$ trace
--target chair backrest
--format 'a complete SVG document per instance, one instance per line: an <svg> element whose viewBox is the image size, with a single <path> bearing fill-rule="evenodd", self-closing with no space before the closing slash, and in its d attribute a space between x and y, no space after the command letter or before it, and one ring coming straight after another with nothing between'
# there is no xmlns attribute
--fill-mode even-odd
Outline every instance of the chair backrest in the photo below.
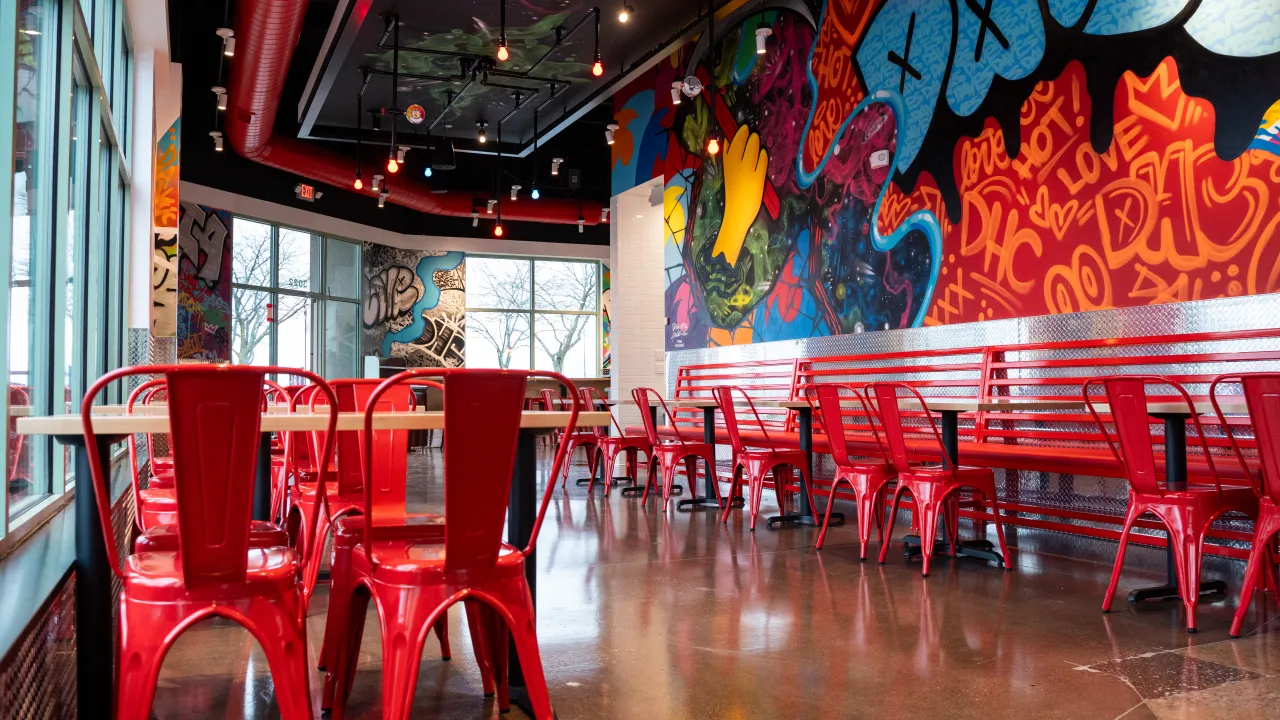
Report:
<svg viewBox="0 0 1280 720"><path fill-rule="evenodd" d="M544 411L555 411L560 410L567 405L566 401L558 396L552 389L542 389L539 393L541 397Z"/></svg>
<svg viewBox="0 0 1280 720"><path fill-rule="evenodd" d="M475 370L419 368L403 372L383 382L372 394L372 402L401 383L410 382L425 375L444 379L444 464L446 532L445 536L446 572L483 571L494 566L501 549L528 377L548 377L565 383L575 397L578 391L567 378L555 373L534 371ZM526 553L534 543L554 487L553 482L547 486ZM365 537L375 537L377 508L365 514ZM562 443L556 454L550 477L555 477L563 464L567 443ZM565 432L573 432L579 410L573 403ZM374 409L365 412L365 432L373 430ZM372 543L363 544L371 562L376 562ZM369 454L365 455L366 468L371 467ZM372 440L365 437L367 451Z"/></svg>
<svg viewBox="0 0 1280 720"><path fill-rule="evenodd" d="M1247 374L1240 379L1253 428L1256 445L1262 469L1260 482L1255 483L1258 493L1274 502L1280 502L1280 373ZM1224 420L1223 427L1228 427Z"/></svg>
<svg viewBox="0 0 1280 720"><path fill-rule="evenodd" d="M1147 386L1152 384L1167 385L1175 390L1175 396L1162 396L1160 400L1184 405L1197 430L1196 435L1201 444L1221 493L1221 489L1213 459L1205 441L1203 430L1189 394L1176 380L1160 376L1134 375L1119 375L1089 379L1082 384L1082 395L1102 434L1123 470L1131 487L1141 493L1163 495L1166 491L1159 478L1154 445L1164 445L1164 439L1151 432L1152 419L1148 410ZM1099 385L1103 386L1115 435L1114 441L1094 403L1090 389Z"/></svg>
<svg viewBox="0 0 1280 720"><path fill-rule="evenodd" d="M376 430L373 437L374 459L372 476L375 480L374 501L386 512L397 512L403 515L406 493L408 430ZM337 491L340 495L359 494L364 486L364 442L363 431L348 431L338 433L336 458L337 480ZM383 381L379 379L340 379L329 381L338 398L339 412L362 413L367 409L370 396ZM416 401L411 388L407 385L379 397L377 412L406 412L416 409Z"/></svg>
<svg viewBox="0 0 1280 720"><path fill-rule="evenodd" d="M632 390L632 397L639 409L648 440L656 447L663 442L658 435L657 426L651 408L649 396L652 395L668 420L679 444L683 445L687 444L680 427L675 424L675 417L663 398L655 389L643 387L637 387Z"/></svg>
<svg viewBox="0 0 1280 720"><path fill-rule="evenodd" d="M927 408L925 400L913 387L904 383L890 383L873 383L868 386L868 395L874 398L875 409L881 424L889 450L889 461L899 473L907 473L911 470L910 453L907 447L902 420L903 411L900 405L900 397L914 398L920 408ZM926 411L925 416L940 450L944 468L953 469L949 456L946 452L932 415Z"/></svg>
<svg viewBox="0 0 1280 720"><path fill-rule="evenodd" d="M878 446L880 459L887 463L891 461L876 428L874 418L866 398L862 391L850 385L830 383L805 386L806 399L812 408L815 397L817 401L817 412L828 440L833 457L837 465L849 466L853 464L846 440L841 390L849 391L859 403Z"/></svg>
<svg viewBox="0 0 1280 720"><path fill-rule="evenodd" d="M618 436L622 437L626 434L613 415L611 407L604 405L605 399L602 394L595 387L584 387L579 390L582 401L580 411L594 411L602 404L610 414L610 420L613 427L617 430ZM596 426L595 432L600 438L609 435L608 426Z"/></svg>
<svg viewBox="0 0 1280 720"><path fill-rule="evenodd" d="M126 368L108 373L94 383L82 402L81 417L87 447L96 448L98 440L93 428L92 409L95 396L112 381L130 375L163 375L168 394L169 422L174 461L179 539L184 584L189 588L244 581L248 556L249 528L260 434L265 375L283 368L224 365L192 364ZM112 570L120 574L109 501L105 492L104 473L98 453L89 452L92 484ZM326 393L333 394L321 378L307 373ZM336 428L336 415L329 423Z"/></svg>

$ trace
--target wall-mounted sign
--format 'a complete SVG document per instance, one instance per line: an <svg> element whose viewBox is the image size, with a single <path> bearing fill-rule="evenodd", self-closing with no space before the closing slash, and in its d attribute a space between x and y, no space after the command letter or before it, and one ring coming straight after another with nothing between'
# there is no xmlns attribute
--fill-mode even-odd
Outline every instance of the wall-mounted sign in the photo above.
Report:
<svg viewBox="0 0 1280 720"><path fill-rule="evenodd" d="M298 199L313 202L320 197L320 193L317 193L314 186L306 184L299 184L295 186L295 194Z"/></svg>
<svg viewBox="0 0 1280 720"><path fill-rule="evenodd" d="M425 119L425 110L421 105L413 104L408 107L405 112L405 116L411 124L421 124Z"/></svg>

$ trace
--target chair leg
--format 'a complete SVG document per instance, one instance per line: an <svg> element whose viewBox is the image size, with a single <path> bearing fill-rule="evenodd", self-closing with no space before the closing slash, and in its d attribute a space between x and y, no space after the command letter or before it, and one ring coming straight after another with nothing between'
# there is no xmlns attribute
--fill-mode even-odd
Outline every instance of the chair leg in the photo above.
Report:
<svg viewBox="0 0 1280 720"><path fill-rule="evenodd" d="M928 577L930 572L931 560L934 553L939 516L947 500L945 496L941 499L934 498L934 494L938 488L930 483L921 483L912 488L913 497L916 506L914 514L919 516L921 550L923 563L922 568L922 577Z"/></svg>
<svg viewBox="0 0 1280 720"><path fill-rule="evenodd" d="M1233 619L1229 634L1231 638L1239 638L1241 630L1257 584L1266 582L1263 559L1270 555L1270 550L1266 542L1260 542L1259 537L1255 535L1242 583L1238 607Z"/></svg>
<svg viewBox="0 0 1280 720"><path fill-rule="evenodd" d="M1197 633L1196 612L1198 604L1201 572L1202 549L1204 533L1208 528L1207 522L1203 528L1180 528L1170 534L1174 539L1175 568L1186 615L1186 627L1188 633Z"/></svg>
<svg viewBox="0 0 1280 720"><path fill-rule="evenodd" d="M701 458L706 465L705 466L710 475L705 478L704 486L710 486L717 500L722 502L723 498L720 491L716 464L714 456L714 451L712 453ZM689 490L693 491L692 486Z"/></svg>
<svg viewBox="0 0 1280 720"><path fill-rule="evenodd" d="M786 514L786 510L788 506L789 490L790 482L793 478L791 466L774 466L770 471L773 479L775 491L775 495L779 508L781 514ZM763 486L763 476L761 479L761 489Z"/></svg>
<svg viewBox="0 0 1280 720"><path fill-rule="evenodd" d="M1013 571L1013 565L1008 552L999 503L993 487L988 497L990 503L1001 555L1004 559L1004 568L1008 571Z"/></svg>
<svg viewBox="0 0 1280 720"><path fill-rule="evenodd" d="M817 512L814 498L812 478L809 473L808 469L804 467L798 467L794 469L801 475L802 482L811 490L807 494L808 502L810 506L809 511L811 515L816 516Z"/></svg>
<svg viewBox="0 0 1280 720"><path fill-rule="evenodd" d="M1104 613L1110 612L1111 603L1116 589L1122 569L1130 531L1137 517L1146 509L1135 501L1131 500L1125 519L1109 585L1101 608Z"/></svg>
<svg viewBox="0 0 1280 720"><path fill-rule="evenodd" d="M322 710L333 710L333 720L342 720L356 671L367 611L371 596L366 588L352 588L346 602L347 614L344 629L335 639L337 645L332 654L332 661L326 672L322 701Z"/></svg>
<svg viewBox="0 0 1280 720"><path fill-rule="evenodd" d="M899 481L899 485L894 494L891 504L889 517L886 523L881 549L879 554L878 561L881 565L885 562L888 549L892 539L892 534L897 512L903 492L907 489L905 483Z"/></svg>
<svg viewBox="0 0 1280 720"><path fill-rule="evenodd" d="M331 654L336 650L338 634L344 631L351 589L350 566L351 548L340 546L335 542L330 575L330 588L326 620L321 641L318 669L323 672L331 666L332 661Z"/></svg>
<svg viewBox="0 0 1280 720"><path fill-rule="evenodd" d="M159 671L167 647L166 640L171 631L183 618L173 606L162 607L140 606L136 609L126 600L120 604L120 628L136 624L145 625L145 632L120 632L120 639L115 717L119 720L149 720Z"/></svg>
<svg viewBox="0 0 1280 720"><path fill-rule="evenodd" d="M819 535L816 542L816 549L821 550L823 546L828 528L834 505L834 500L836 492L841 482L843 481L856 491L851 482L846 478L838 474L833 482ZM859 511L859 522L861 530L863 512ZM865 559L865 540L863 546L863 559Z"/></svg>
<svg viewBox="0 0 1280 720"><path fill-rule="evenodd" d="M764 470L757 468L748 468L748 481L751 493L750 506L750 530L754 533L758 516L763 494ZM775 474L775 483L777 482L777 478Z"/></svg>
<svg viewBox="0 0 1280 720"><path fill-rule="evenodd" d="M494 685L493 672L484 633L484 626L485 620L483 604L473 600L466 600L464 605L473 648L481 674L483 693L485 697L492 697L494 693Z"/></svg>
<svg viewBox="0 0 1280 720"><path fill-rule="evenodd" d="M382 655L383 689L383 718L387 720L409 720L425 638L422 630L429 621L434 625L433 615L439 606L434 588L424 588L380 585L377 591L383 604L381 622L383 632Z"/></svg>
<svg viewBox="0 0 1280 720"><path fill-rule="evenodd" d="M851 483L855 496L860 546L860 560L865 561L868 547L870 542L871 528L873 523L882 524L878 509L878 490L870 491L864 487L861 491ZM831 514L831 504L829 500L827 515ZM831 498L834 499L835 491L835 486L833 485ZM881 538L883 542L883 527L881 527Z"/></svg>
<svg viewBox="0 0 1280 720"><path fill-rule="evenodd" d="M510 710L509 689L509 662L510 630L499 612L489 605L481 605L481 613L484 619L483 626L487 653L490 660L497 703L500 712L505 713Z"/></svg>
<svg viewBox="0 0 1280 720"><path fill-rule="evenodd" d="M447 614L446 612L442 612L440 616L436 621L433 627L433 630L439 642L442 660L447 661L451 661L451 648L449 640Z"/></svg>
<svg viewBox="0 0 1280 720"><path fill-rule="evenodd" d="M607 496L611 493L614 468L619 450L615 449L607 450L603 447L598 450L601 456L602 478L605 496ZM628 457L628 470L632 465Z"/></svg>
<svg viewBox="0 0 1280 720"><path fill-rule="evenodd" d="M648 475L644 491L642 494L641 501L642 504L646 503L651 489L654 485L653 470L655 464L658 456L655 452L650 459ZM663 467L662 471L663 475L661 477L665 480L665 469L666 463L662 463Z"/></svg>
<svg viewBox="0 0 1280 720"><path fill-rule="evenodd" d="M553 720L553 713L538 646L534 618L534 611L528 589L521 580L519 587L507 586L502 593L502 601L512 620L509 627L524 677L528 699L534 714L534 720Z"/></svg>
<svg viewBox="0 0 1280 720"><path fill-rule="evenodd" d="M728 517L733 504L732 499L736 497L740 487L743 468L741 465L735 463L729 491L727 497L729 501L724 503L721 518L721 523L727 523Z"/></svg>
<svg viewBox="0 0 1280 720"><path fill-rule="evenodd" d="M246 613L246 617L251 624L250 630L258 640L266 658L270 669L277 702L283 720L310 720L313 716L310 703L309 677L306 652L305 624L299 623L279 605L263 597L253 599Z"/></svg>
<svg viewBox="0 0 1280 720"><path fill-rule="evenodd" d="M588 468L590 473L590 477L588 485L588 493L593 491L597 472L597 468L603 466L600 455L600 449L598 445L584 445L584 450L588 456Z"/></svg>

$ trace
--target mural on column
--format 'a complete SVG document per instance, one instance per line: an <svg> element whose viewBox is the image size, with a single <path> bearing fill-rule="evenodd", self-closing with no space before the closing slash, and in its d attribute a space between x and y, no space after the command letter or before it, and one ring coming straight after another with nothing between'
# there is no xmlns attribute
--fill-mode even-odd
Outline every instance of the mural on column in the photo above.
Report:
<svg viewBox="0 0 1280 720"><path fill-rule="evenodd" d="M228 211L210 208L183 201L180 205L178 242L180 254L178 264L177 355L178 361L230 361L232 279L231 217Z"/></svg>
<svg viewBox="0 0 1280 720"><path fill-rule="evenodd" d="M701 347L1271 292L1280 288L1280 246L1273 241L1280 221L1280 2L1251 0L816 0L787 3L744 17L709 48L705 38L683 48L615 96L614 193L662 174L666 183L667 348ZM673 106L671 82L696 74L706 90ZM756 55L756 29L769 28L767 54ZM706 149L713 130L723 150L714 156Z"/></svg>
<svg viewBox="0 0 1280 720"><path fill-rule="evenodd" d="M157 337L174 337L177 329L178 249L180 144L180 117L168 129L158 141L154 166L153 195L153 245L151 335Z"/></svg>
<svg viewBox="0 0 1280 720"><path fill-rule="evenodd" d="M602 336L602 353L601 376L609 376L611 369L611 276L610 267L601 264L602 279L600 304L601 308Z"/></svg>
<svg viewBox="0 0 1280 720"><path fill-rule="evenodd" d="M465 360L465 254L460 252L425 252L395 248L366 242L363 249L364 291L362 314L364 355L405 358L408 367L462 367Z"/></svg>

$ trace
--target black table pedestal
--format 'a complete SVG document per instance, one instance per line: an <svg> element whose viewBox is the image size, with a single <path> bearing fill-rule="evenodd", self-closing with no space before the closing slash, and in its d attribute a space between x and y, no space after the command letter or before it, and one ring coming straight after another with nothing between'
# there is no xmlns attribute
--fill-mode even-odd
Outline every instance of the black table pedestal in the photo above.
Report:
<svg viewBox="0 0 1280 720"><path fill-rule="evenodd" d="M800 512L796 514L784 514L768 518L765 526L771 528L776 524L784 524L802 526L821 526L822 518L813 515L810 502L811 492L810 483L802 475L800 485ZM807 471L808 477L812 480L813 464L812 435L812 407L805 406L797 409L797 414L800 449L806 454ZM842 525L844 521L844 514L833 511L831 518L831 525ZM834 502L833 494L827 502Z"/></svg>
<svg viewBox="0 0 1280 720"><path fill-rule="evenodd" d="M718 497L716 482L716 468L710 461L704 461L705 473L703 492L701 497L694 497L677 502L677 509L700 510L708 509L717 510L723 510L726 502L730 502L735 507L742 507L745 503L745 498L739 497L728 499L722 499ZM715 426L715 415L716 407L703 408L704 442L711 447L713 453L716 445ZM689 478L690 487L695 487L695 478Z"/></svg>

